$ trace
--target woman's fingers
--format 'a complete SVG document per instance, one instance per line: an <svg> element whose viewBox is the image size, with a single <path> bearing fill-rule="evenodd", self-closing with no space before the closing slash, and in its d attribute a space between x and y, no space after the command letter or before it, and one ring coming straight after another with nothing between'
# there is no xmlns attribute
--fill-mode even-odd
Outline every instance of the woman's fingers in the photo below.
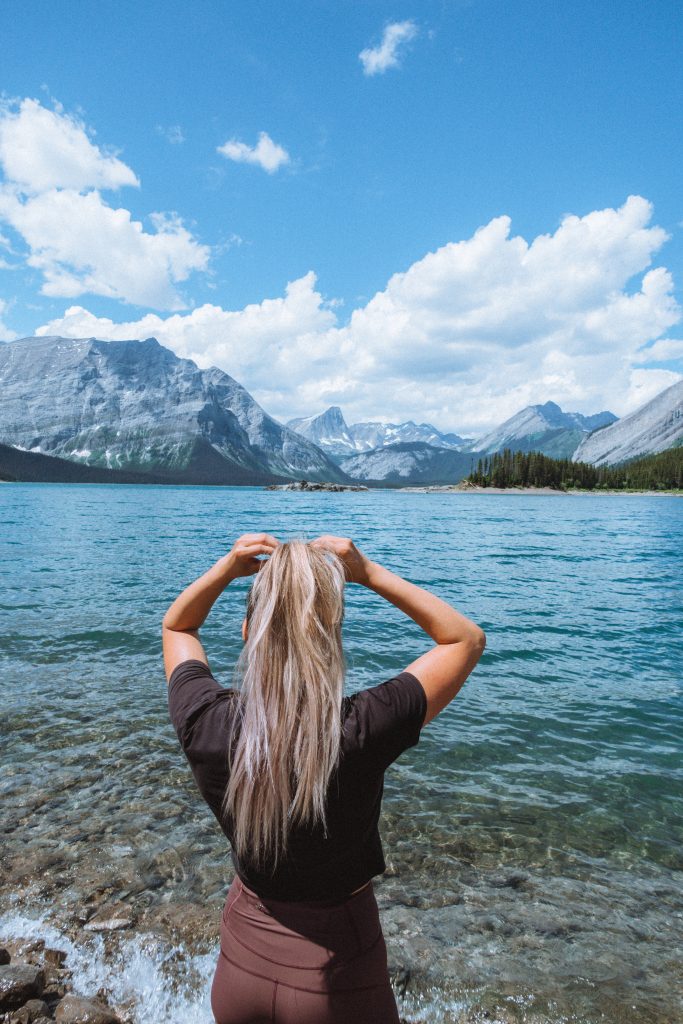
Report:
<svg viewBox="0 0 683 1024"><path fill-rule="evenodd" d="M280 542L270 534L263 533L253 534L243 534L235 540L230 553L232 563L237 575L250 575L259 570L266 560L257 558L258 555L271 555Z"/></svg>
<svg viewBox="0 0 683 1024"><path fill-rule="evenodd" d="M339 549L340 543L345 539L330 535L322 535L311 542L311 546L322 547L331 549L335 551Z"/></svg>
<svg viewBox="0 0 683 1024"><path fill-rule="evenodd" d="M246 546L239 549L241 554L248 555L255 555L265 553L270 553L274 550L274 546L269 544L254 544L252 545Z"/></svg>
<svg viewBox="0 0 683 1024"><path fill-rule="evenodd" d="M279 545L279 541L271 535L267 534L244 534L235 541L235 547L243 548L258 545L265 545L269 550Z"/></svg>

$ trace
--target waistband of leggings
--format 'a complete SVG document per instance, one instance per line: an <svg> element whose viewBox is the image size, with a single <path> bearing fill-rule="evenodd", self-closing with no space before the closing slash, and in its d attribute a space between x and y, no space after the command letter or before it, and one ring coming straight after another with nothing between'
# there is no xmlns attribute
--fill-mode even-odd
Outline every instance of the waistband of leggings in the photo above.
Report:
<svg viewBox="0 0 683 1024"><path fill-rule="evenodd" d="M235 881L243 898L251 905L256 907L265 905L272 908L282 907L291 911L297 909L303 910L332 909L346 907L355 904L360 904L369 898L375 900L374 888L372 880L359 891L345 897L323 900L283 900L259 895L245 884L239 876L235 875Z"/></svg>

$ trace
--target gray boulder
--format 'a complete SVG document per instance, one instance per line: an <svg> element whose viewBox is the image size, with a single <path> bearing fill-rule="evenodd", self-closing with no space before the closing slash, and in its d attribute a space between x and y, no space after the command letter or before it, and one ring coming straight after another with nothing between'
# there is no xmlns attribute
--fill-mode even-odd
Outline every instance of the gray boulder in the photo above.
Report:
<svg viewBox="0 0 683 1024"><path fill-rule="evenodd" d="M6 965L0 966L0 1012L5 1012L17 1009L30 999L39 997L43 992L45 981L44 973L41 968L30 965L21 964L19 965Z"/></svg>

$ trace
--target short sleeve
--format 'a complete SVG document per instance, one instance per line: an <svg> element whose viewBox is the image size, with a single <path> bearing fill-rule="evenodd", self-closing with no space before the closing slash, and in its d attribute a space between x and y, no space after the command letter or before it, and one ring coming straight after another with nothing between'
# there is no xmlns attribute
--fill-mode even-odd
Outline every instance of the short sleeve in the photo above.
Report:
<svg viewBox="0 0 683 1024"><path fill-rule="evenodd" d="M365 751L372 760L384 769L396 760L404 750L418 743L427 708L426 694L419 680L411 673L404 671L389 680L356 693L353 698L354 718L353 726L355 745Z"/></svg>
<svg viewBox="0 0 683 1024"><path fill-rule="evenodd" d="M184 748L192 725L206 709L214 703L219 695L227 693L225 688L218 683L205 663L195 659L190 659L182 662L174 668L168 682L168 703L170 717L181 744Z"/></svg>

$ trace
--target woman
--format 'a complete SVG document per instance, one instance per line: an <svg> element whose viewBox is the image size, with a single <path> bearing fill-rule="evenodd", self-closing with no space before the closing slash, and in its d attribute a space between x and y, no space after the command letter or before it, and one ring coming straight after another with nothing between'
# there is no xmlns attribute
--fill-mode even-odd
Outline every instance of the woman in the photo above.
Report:
<svg viewBox="0 0 683 1024"><path fill-rule="evenodd" d="M378 827L384 772L405 749L418 743L420 731L452 700L477 663L486 644L483 630L442 600L364 556L350 539L326 535L309 542L299 539L281 542L266 533L241 535L229 553L179 595L164 616L162 631L170 715L199 789L230 841L235 872L222 915L220 952L211 990L211 1005L217 1024L398 1024L399 1017L388 974L387 955L372 880L386 869ZM364 585L408 614L434 640L434 646L393 677L347 698L343 695L345 667L342 636L345 583ZM217 597L233 579L254 575L242 628L244 644L235 669L238 686L225 689L212 676L198 632Z"/></svg>

